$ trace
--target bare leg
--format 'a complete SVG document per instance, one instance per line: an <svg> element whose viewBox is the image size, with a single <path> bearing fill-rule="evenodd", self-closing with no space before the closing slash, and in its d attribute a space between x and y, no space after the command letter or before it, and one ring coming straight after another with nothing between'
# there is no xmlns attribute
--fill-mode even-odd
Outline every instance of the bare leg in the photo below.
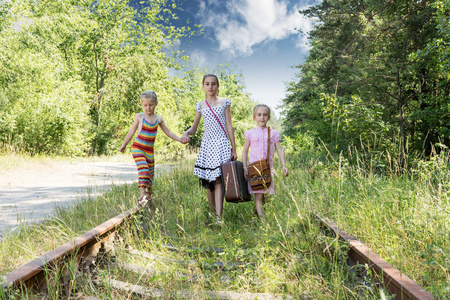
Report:
<svg viewBox="0 0 450 300"><path fill-rule="evenodd" d="M255 193L255 206L257 213L257 214L260 219L264 219L265 218L265 214L262 206L264 199L264 194L259 193Z"/></svg>
<svg viewBox="0 0 450 300"><path fill-rule="evenodd" d="M139 187L140 195L141 199L145 194L145 187Z"/></svg>
<svg viewBox="0 0 450 300"><path fill-rule="evenodd" d="M214 195L214 191L213 191L208 188L207 189L207 193L208 203L211 211L215 214L216 212L215 200Z"/></svg>
<svg viewBox="0 0 450 300"><path fill-rule="evenodd" d="M217 178L215 184L215 192L214 190L215 201L216 215L221 216L222 216L223 210L223 196L222 183L220 178Z"/></svg>

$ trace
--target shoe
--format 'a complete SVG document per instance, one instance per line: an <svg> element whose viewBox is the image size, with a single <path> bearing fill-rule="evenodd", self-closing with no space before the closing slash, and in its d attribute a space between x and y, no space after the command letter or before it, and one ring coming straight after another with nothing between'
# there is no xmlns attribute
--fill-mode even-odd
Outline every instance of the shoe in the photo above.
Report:
<svg viewBox="0 0 450 300"><path fill-rule="evenodd" d="M148 201L149 202L146 197L147 196L143 196L139 198L138 201L138 206L143 206L147 205Z"/></svg>
<svg viewBox="0 0 450 300"><path fill-rule="evenodd" d="M220 216L216 216L216 223L215 224L219 226L222 226L223 224L222 218Z"/></svg>

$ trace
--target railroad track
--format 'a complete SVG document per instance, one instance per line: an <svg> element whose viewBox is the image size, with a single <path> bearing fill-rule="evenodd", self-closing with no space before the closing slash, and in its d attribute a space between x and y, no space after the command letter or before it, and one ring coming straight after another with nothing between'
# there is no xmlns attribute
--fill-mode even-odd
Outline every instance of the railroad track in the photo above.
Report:
<svg viewBox="0 0 450 300"><path fill-rule="evenodd" d="M147 208L135 207L113 218L76 238L7 274L2 286L8 300L10 294L27 295L31 291L36 295L50 298L49 286L57 286L53 293L57 298L97 300L95 295L91 296L79 293L73 283L76 276L86 278L93 284L100 288L105 285L123 294L133 295L139 298L174 298L191 299L195 298L232 299L286 299L287 296L262 293L240 293L229 291L195 291L184 289L169 292L163 289L150 288L148 283L156 275L161 276L156 269L152 269L148 264L142 263L137 265L119 261L111 252L113 242L121 239L119 231L129 221ZM344 241L349 244L348 263L353 266L359 264L376 274L379 283L386 287L397 299L429 300L435 298L429 293L365 246L358 240L339 228L336 224L324 217L315 216L322 227L337 239ZM175 270L181 279L190 282L210 280L207 271L203 274L193 274L189 271L191 267L200 265L197 260L187 259L173 259L159 256L127 247L125 250L129 256L181 266L183 271ZM243 273L247 267L251 267L251 262L231 262L225 263L216 261L206 260L200 266L201 270L212 270L213 275L224 281L231 280L223 271L236 270ZM182 247L178 248L170 245L163 245L170 251L181 252L189 258L189 251L199 251L220 253L225 250L218 248L199 249L194 247ZM101 268L107 268L114 269L120 278L134 274L129 281L112 278L107 279L101 278Z"/></svg>

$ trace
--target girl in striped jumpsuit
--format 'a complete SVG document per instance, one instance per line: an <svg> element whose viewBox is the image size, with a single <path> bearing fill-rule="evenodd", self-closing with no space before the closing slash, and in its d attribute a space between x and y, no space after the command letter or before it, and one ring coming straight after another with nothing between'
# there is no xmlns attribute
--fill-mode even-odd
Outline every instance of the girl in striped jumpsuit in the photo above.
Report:
<svg viewBox="0 0 450 300"><path fill-rule="evenodd" d="M155 109L158 103L156 93L152 91L147 91L141 94L141 102L143 113L137 113L134 119L134 122L128 132L122 145L120 146L119 151L123 152L138 129L138 133L132 146L132 154L137 166L138 172L138 185L140 192L140 197L137 204L143 205L152 200L151 197L151 189L153 181L154 171L154 144L156 137L158 125L166 135L173 140L181 142L179 137L169 130L162 117L155 114Z"/></svg>

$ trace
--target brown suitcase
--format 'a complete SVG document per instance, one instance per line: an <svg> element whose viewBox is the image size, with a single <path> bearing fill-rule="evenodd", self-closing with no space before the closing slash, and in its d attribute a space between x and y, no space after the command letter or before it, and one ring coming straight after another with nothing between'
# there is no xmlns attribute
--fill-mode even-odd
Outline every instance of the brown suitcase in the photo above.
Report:
<svg viewBox="0 0 450 300"><path fill-rule="evenodd" d="M248 191L248 184L244 176L244 171L242 162L238 161L232 161L221 164L222 180L222 185L224 193L225 198L227 202L237 203L241 202L252 201L251 196Z"/></svg>

